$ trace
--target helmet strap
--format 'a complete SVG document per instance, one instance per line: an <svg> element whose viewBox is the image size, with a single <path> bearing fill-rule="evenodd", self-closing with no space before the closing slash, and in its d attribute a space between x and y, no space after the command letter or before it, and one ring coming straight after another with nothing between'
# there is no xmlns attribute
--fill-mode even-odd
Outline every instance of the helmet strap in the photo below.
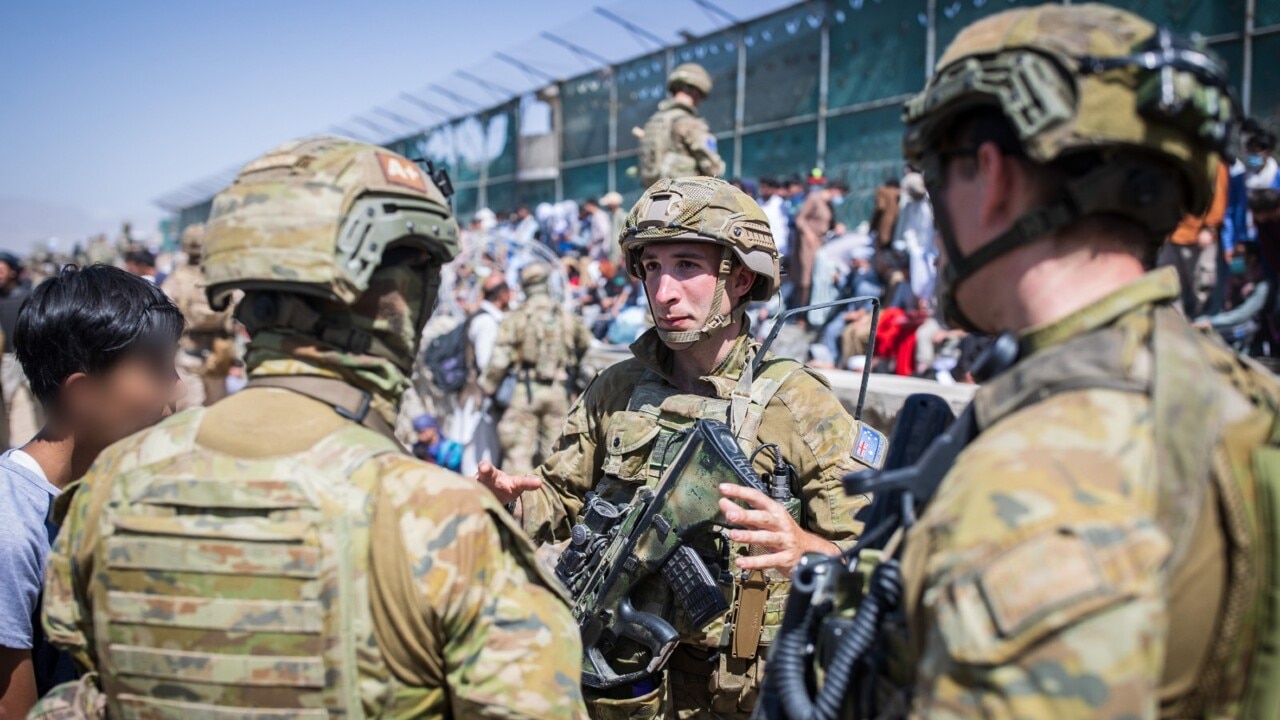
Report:
<svg viewBox="0 0 1280 720"><path fill-rule="evenodd" d="M365 330L359 328L333 325L325 322L324 316L302 298L286 293L263 292L255 294L247 304L243 303L237 317L255 333L260 330L279 329L293 330L318 339L343 351L364 354L382 344Z"/></svg>
<svg viewBox="0 0 1280 720"><path fill-rule="evenodd" d="M708 318L701 330L691 331L670 331L656 328L659 337L669 346L682 346L674 349L683 349L695 343L710 338L712 332L731 325L742 313L746 304L740 304L726 313L716 312ZM727 281L732 270L733 252L729 246L723 246L717 274L717 281L711 304L713 312L720 308L726 295ZM653 315L653 300L649 297L651 316Z"/></svg>
<svg viewBox="0 0 1280 720"><path fill-rule="evenodd" d="M1081 213L1071 193L1065 191L1057 201L1026 212L1015 221L1011 227L969 255L964 255L956 242L950 215L941 197L943 186L939 181L929 183L936 226L947 256L947 260L939 286L940 304L946 318L950 324L972 332L987 332L975 324L960 308L956 295L960 283L1000 257L1018 248L1049 237L1054 233L1081 217ZM942 173L931 173L936 179Z"/></svg>

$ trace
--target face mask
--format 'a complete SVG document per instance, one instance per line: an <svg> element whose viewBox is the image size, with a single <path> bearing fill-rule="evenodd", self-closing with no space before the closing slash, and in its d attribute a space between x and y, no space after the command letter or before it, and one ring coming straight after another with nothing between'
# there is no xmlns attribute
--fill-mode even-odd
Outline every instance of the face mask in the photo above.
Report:
<svg viewBox="0 0 1280 720"><path fill-rule="evenodd" d="M838 195L833 197L831 201L831 206L838 207L842 205L844 201L844 196Z"/></svg>
<svg viewBox="0 0 1280 720"><path fill-rule="evenodd" d="M1245 274L1246 268L1245 259L1241 257L1234 257L1230 262L1230 273L1237 275Z"/></svg>
<svg viewBox="0 0 1280 720"><path fill-rule="evenodd" d="M1251 170L1259 170L1264 166L1265 162L1263 156L1256 154L1248 154L1245 159L1246 167Z"/></svg>
<svg viewBox="0 0 1280 720"><path fill-rule="evenodd" d="M395 264L378 268L370 278L369 289L356 305L346 309L347 314L344 324L368 331L381 340L385 348L396 357L385 358L403 366L411 365L422 330L431 315L439 288L439 265L423 265Z"/></svg>

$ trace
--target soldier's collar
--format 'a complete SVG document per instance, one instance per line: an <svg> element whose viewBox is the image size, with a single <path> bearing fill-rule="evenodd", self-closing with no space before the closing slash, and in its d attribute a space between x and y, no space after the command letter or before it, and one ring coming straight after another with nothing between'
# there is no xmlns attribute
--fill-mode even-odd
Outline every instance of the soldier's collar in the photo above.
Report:
<svg viewBox="0 0 1280 720"><path fill-rule="evenodd" d="M681 108L692 114L697 114L697 109L691 105L669 97L663 100L660 104L660 110L666 110L674 108Z"/></svg>
<svg viewBox="0 0 1280 720"><path fill-rule="evenodd" d="M743 326L732 348L726 357L711 373L700 378L713 387L717 398L726 399L730 397L741 375L747 361L749 349L756 343L751 336L749 323L744 318ZM671 375L673 353L659 338L655 328L650 328L635 341L630 347L634 357L647 369L656 374L669 384L675 385Z"/></svg>
<svg viewBox="0 0 1280 720"><path fill-rule="evenodd" d="M1139 279L1061 319L1028 329L1018 336L1022 357L1110 324L1120 317L1143 305L1170 301L1179 295L1179 280L1173 267L1164 267L1149 272Z"/></svg>

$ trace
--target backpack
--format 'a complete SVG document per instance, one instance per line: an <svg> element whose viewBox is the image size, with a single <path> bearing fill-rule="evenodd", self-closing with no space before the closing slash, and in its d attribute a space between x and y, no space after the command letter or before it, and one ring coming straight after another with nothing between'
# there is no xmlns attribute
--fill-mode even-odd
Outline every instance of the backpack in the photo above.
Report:
<svg viewBox="0 0 1280 720"><path fill-rule="evenodd" d="M673 141L673 126L678 118L689 115L688 111L677 106L659 110L646 122L639 143L638 174L642 182L646 187L663 178L694 173L684 172L677 172L673 166L683 154Z"/></svg>
<svg viewBox="0 0 1280 720"><path fill-rule="evenodd" d="M474 363L468 333L472 315L468 315L466 319L458 324L452 329L434 338L429 344L423 355L423 362L430 371L433 384L441 391L451 393L461 391L468 381Z"/></svg>

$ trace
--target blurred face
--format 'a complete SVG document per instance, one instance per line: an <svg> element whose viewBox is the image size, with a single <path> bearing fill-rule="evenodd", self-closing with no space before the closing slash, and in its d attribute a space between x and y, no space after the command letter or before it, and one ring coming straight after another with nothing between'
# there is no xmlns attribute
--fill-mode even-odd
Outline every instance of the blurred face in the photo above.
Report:
<svg viewBox="0 0 1280 720"><path fill-rule="evenodd" d="M186 392L185 386L178 377L173 362L177 349L176 343L169 353L153 357L140 353L126 356L105 372L92 375L77 373L67 378L59 395L59 408L66 416L78 437L83 438L93 447L104 447L154 424L171 413L173 406Z"/></svg>
<svg viewBox="0 0 1280 720"><path fill-rule="evenodd" d="M1271 154L1271 149L1264 144L1255 141L1251 141L1246 144L1246 150L1245 163L1247 168L1254 171L1261 170L1265 165L1267 160Z"/></svg>
<svg viewBox="0 0 1280 720"><path fill-rule="evenodd" d="M716 314L725 314L747 293L755 279L754 274L736 263L726 284L726 292L718 309L712 307L721 252L721 247L710 243L691 243L669 244L647 245L642 251L640 262L645 274L644 282L656 325L661 329L669 331L696 331L702 329L709 318Z"/></svg>
<svg viewBox="0 0 1280 720"><path fill-rule="evenodd" d="M12 267L6 262L0 261L0 287L6 287L12 285L17 279L17 275Z"/></svg>

